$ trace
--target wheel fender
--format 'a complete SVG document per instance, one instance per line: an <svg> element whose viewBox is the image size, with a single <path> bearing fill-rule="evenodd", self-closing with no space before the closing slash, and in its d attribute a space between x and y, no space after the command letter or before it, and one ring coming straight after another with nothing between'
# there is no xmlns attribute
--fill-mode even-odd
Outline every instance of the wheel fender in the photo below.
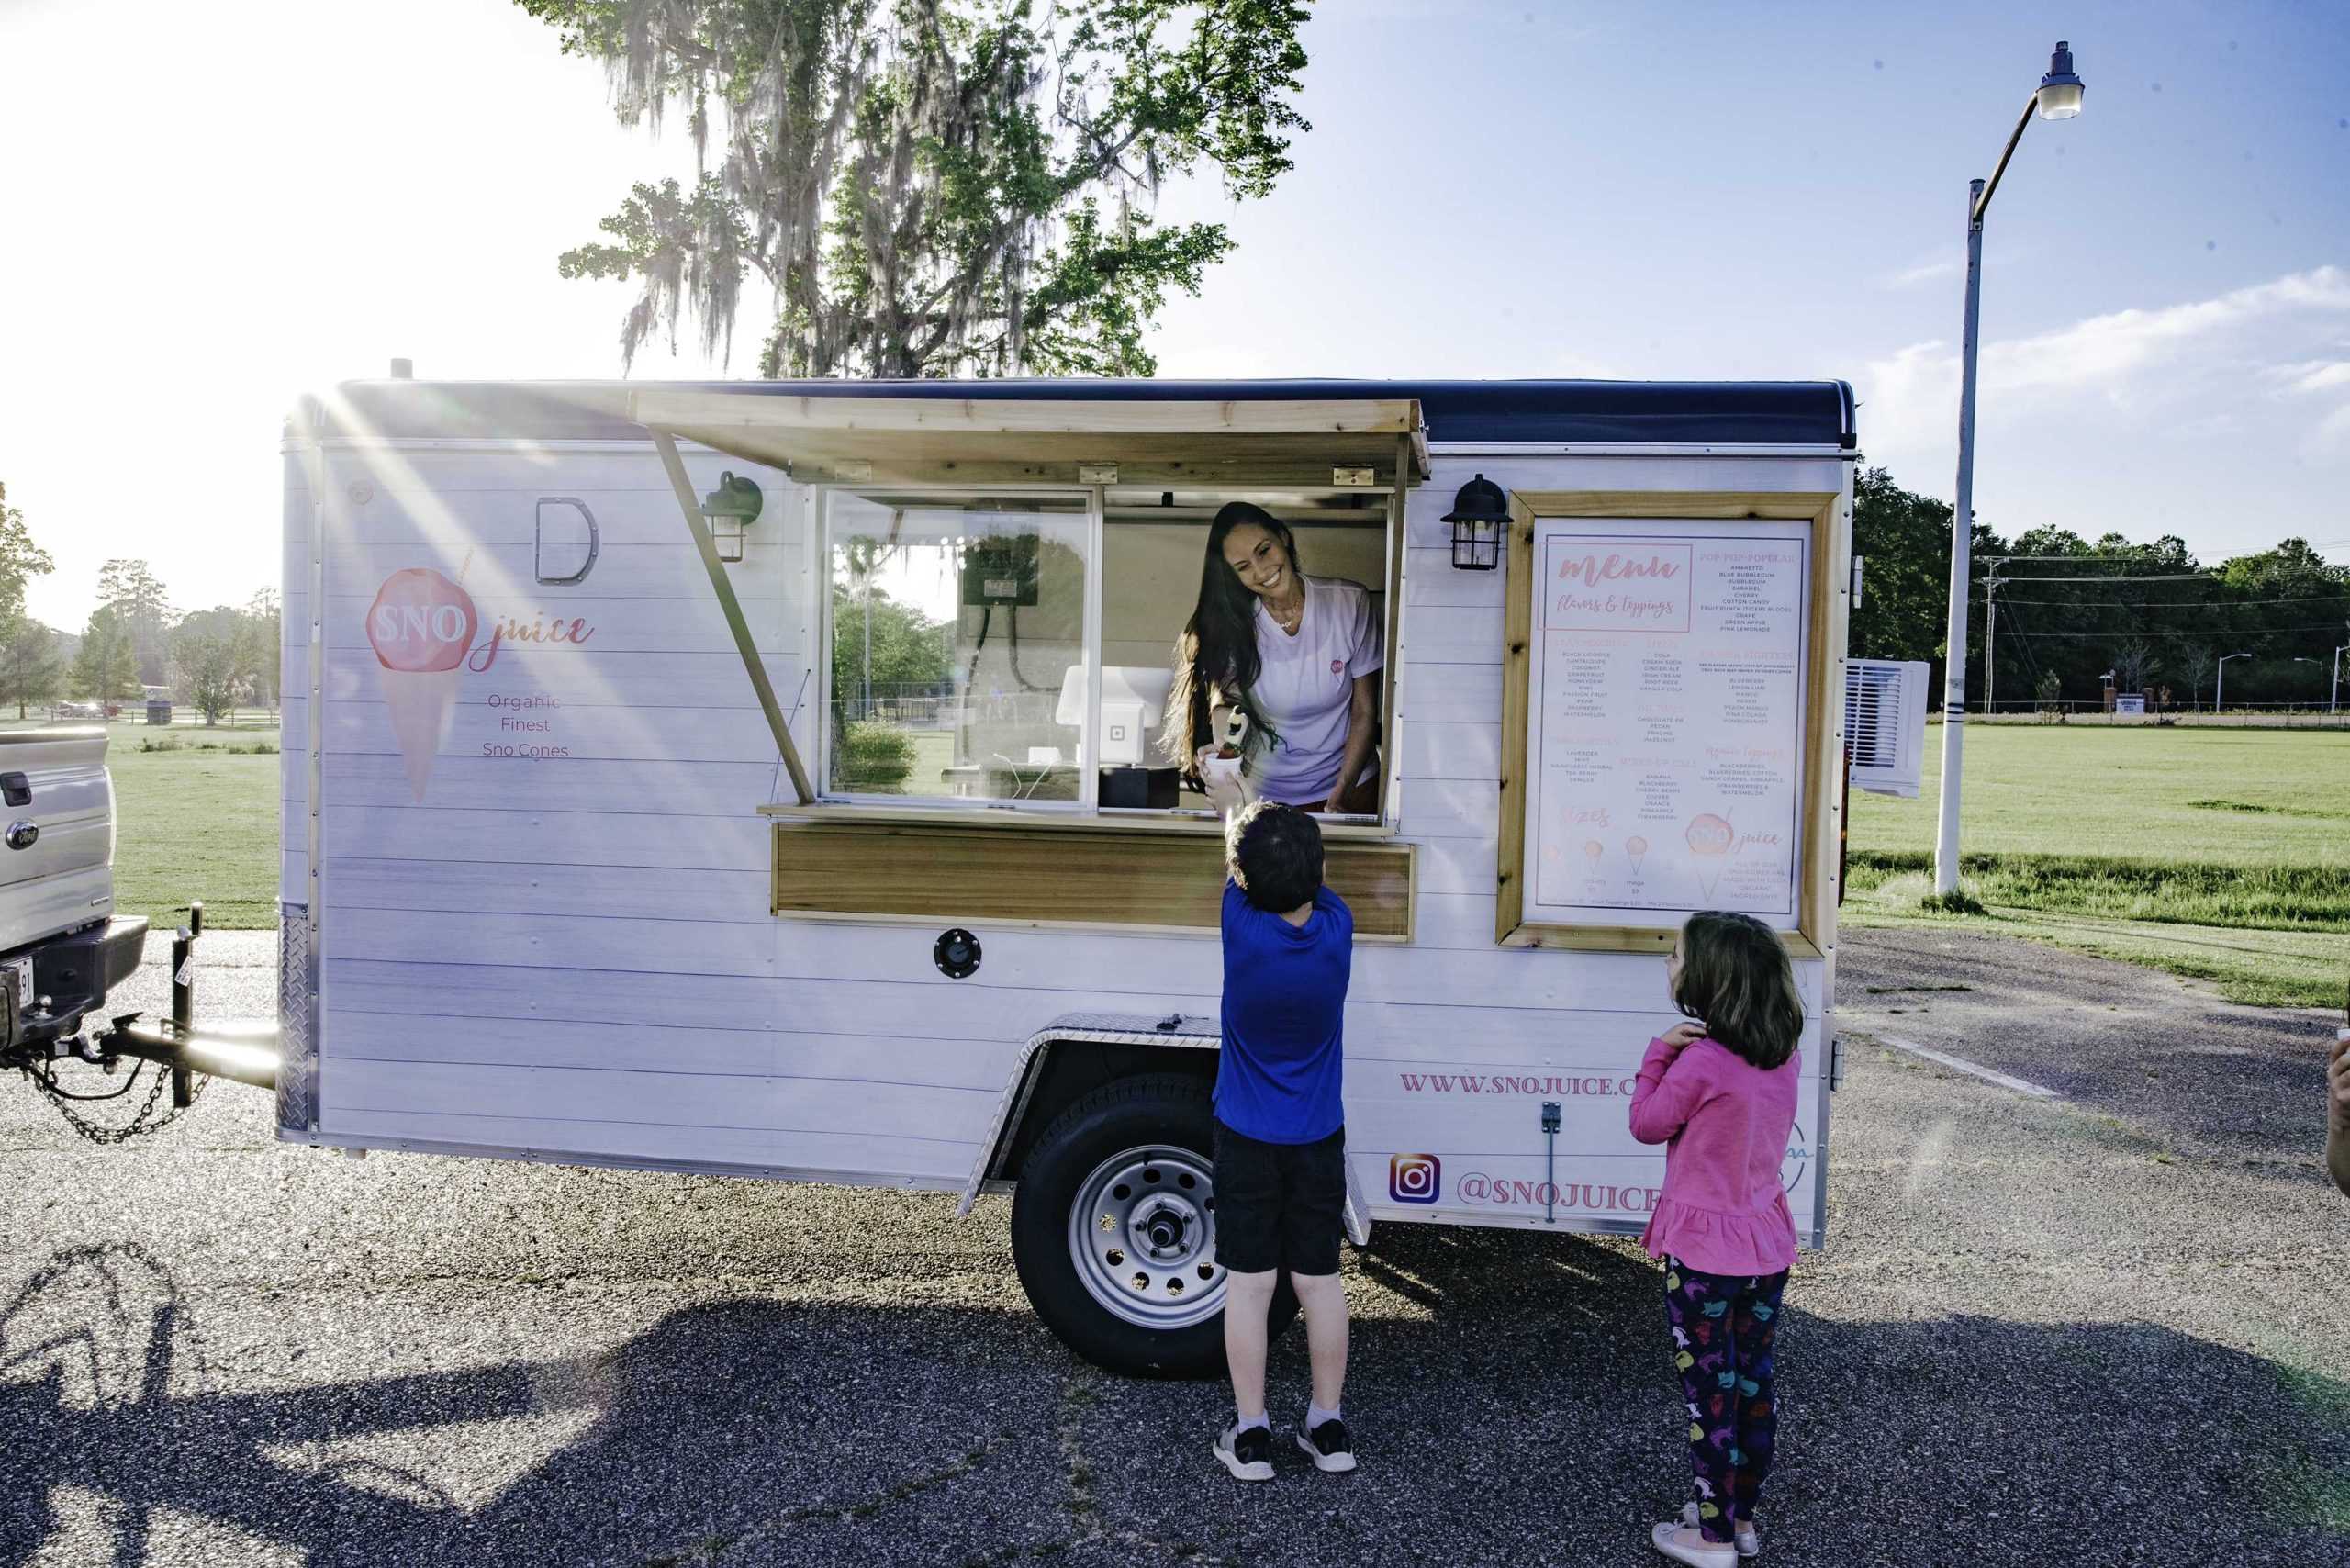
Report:
<svg viewBox="0 0 2350 1568"><path fill-rule="evenodd" d="M989 1184L1005 1179L1007 1162L1031 1112L1033 1099L1053 1049L1091 1045L1215 1052L1221 1049L1221 1021L1214 1015L1177 1014L1159 1016L1103 1013L1072 1013L1059 1016L1027 1038L1014 1064L957 1205L957 1217L967 1216ZM1349 1240L1358 1247L1368 1245L1372 1225L1350 1159L1346 1166L1345 1230Z"/></svg>

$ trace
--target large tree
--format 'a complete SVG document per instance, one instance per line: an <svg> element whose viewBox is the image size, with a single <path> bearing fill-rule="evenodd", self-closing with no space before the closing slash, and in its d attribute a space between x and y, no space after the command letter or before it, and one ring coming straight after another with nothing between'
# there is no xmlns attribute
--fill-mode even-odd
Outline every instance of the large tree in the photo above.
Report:
<svg viewBox="0 0 2350 1568"><path fill-rule="evenodd" d="M64 672L57 652L57 633L28 616L19 614L0 634L0 703L15 702L18 720L26 719L30 705L54 700L62 689Z"/></svg>
<svg viewBox="0 0 2350 1568"><path fill-rule="evenodd" d="M667 112L685 112L702 171L693 185L640 184L601 226L610 239L564 254L564 276L633 280L640 291L621 331L624 361L690 308L706 353L729 346L745 281L755 273L778 302L759 362L765 376L1152 374L1143 335L1171 286L1196 293L1203 270L1233 244L1223 224L1157 225L1147 208L1167 176L1211 165L1233 198L1263 196L1289 166L1290 134L1308 128L1290 102L1306 59L1297 35L1308 9L1295 0L517 0L528 13L557 28L564 51L603 62L621 120L658 131Z"/></svg>
<svg viewBox="0 0 2350 1568"><path fill-rule="evenodd" d="M5 635L22 614L26 587L30 577L50 573L54 568L50 557L33 540L20 510L6 505L5 484L0 486L0 635Z"/></svg>
<svg viewBox="0 0 2350 1568"><path fill-rule="evenodd" d="M118 558L106 561L101 566L98 591L100 602L118 608L133 639L139 682L152 686L166 683L173 612L165 588L143 559Z"/></svg>
<svg viewBox="0 0 2350 1568"><path fill-rule="evenodd" d="M91 615L76 654L71 679L73 691L101 703L139 697L141 684L133 630L124 611L114 604L101 604Z"/></svg>
<svg viewBox="0 0 2350 1568"><path fill-rule="evenodd" d="M239 680L234 630L225 636L205 619L191 615L173 636L173 660L180 675L179 688L207 725L213 725L232 710ZM239 613L230 609L225 612L233 617Z"/></svg>

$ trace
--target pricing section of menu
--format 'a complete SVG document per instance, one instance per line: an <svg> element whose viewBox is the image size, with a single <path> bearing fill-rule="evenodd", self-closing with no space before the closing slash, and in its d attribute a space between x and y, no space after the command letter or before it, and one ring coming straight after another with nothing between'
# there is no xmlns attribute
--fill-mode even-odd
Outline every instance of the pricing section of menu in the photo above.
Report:
<svg viewBox="0 0 2350 1568"><path fill-rule="evenodd" d="M1528 919L1667 926L1696 908L1743 910L1784 929L1796 924L1810 541L1807 524L1691 521L1542 519L1536 524L1528 722Z"/></svg>

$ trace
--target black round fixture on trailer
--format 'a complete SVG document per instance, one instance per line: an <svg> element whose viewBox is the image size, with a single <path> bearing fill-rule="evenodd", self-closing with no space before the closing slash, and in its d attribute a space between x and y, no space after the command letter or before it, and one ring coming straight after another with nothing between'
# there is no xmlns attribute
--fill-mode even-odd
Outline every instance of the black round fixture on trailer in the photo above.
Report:
<svg viewBox="0 0 2350 1568"><path fill-rule="evenodd" d="M976 972L981 961L981 946L975 935L962 928L949 928L940 935L934 948L934 959L940 971L952 979L964 979Z"/></svg>
<svg viewBox="0 0 2350 1568"><path fill-rule="evenodd" d="M1479 474L1457 491L1453 510L1441 520L1452 525L1453 566L1468 570L1493 570L1498 566L1502 532L1510 520L1510 508L1502 487Z"/></svg>

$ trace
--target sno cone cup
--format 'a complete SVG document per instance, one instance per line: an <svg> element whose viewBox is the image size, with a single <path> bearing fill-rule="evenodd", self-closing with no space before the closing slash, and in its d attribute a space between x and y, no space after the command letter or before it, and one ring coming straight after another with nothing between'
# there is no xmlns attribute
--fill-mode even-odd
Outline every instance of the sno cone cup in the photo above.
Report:
<svg viewBox="0 0 2350 1568"><path fill-rule="evenodd" d="M377 676L414 801L423 801L435 759L447 733L462 671L455 668L442 671L405 672L379 668Z"/></svg>
<svg viewBox="0 0 2350 1568"><path fill-rule="evenodd" d="M464 588L431 568L408 568L394 573L383 585L367 616L367 634L378 663L377 676L407 779L416 802L424 801L434 760L447 732L466 657L478 625L477 610Z"/></svg>

